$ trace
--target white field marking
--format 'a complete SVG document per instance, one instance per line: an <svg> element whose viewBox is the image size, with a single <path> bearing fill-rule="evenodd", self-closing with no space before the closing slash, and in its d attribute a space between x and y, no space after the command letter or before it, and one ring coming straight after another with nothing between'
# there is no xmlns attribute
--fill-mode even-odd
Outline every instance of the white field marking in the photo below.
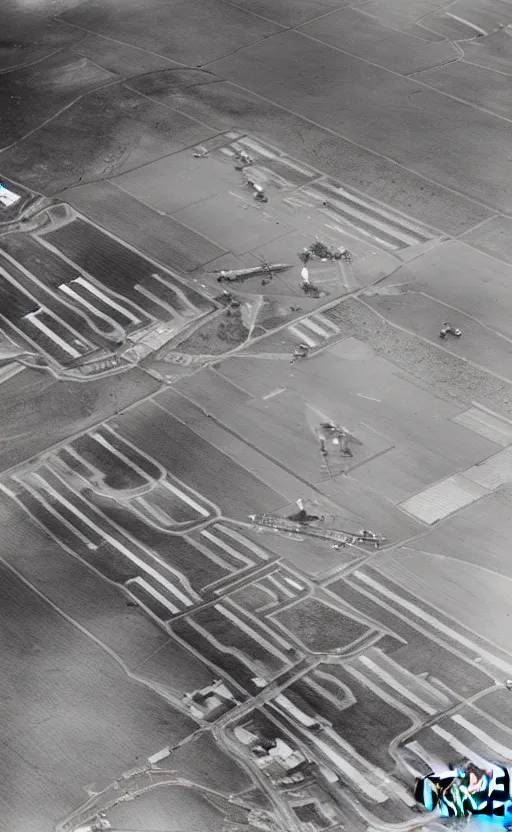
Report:
<svg viewBox="0 0 512 832"><path fill-rule="evenodd" d="M74 358L80 357L81 353L71 346L56 333L38 319L37 316L41 310L29 313L23 316L22 320L27 321L38 329L65 352Z"/></svg>
<svg viewBox="0 0 512 832"><path fill-rule="evenodd" d="M371 217L362 210L354 208L341 201L337 196L340 203L340 209L348 213L356 220L362 221L370 225L378 231L387 233L394 238L407 245L416 245L420 242L417 235L415 236L399 228L394 228L392 224L387 224L384 218L380 220ZM337 195L333 195L332 200L326 200L332 203L332 209L335 210L337 206L336 203ZM370 210L375 210L368 206L362 206ZM421 237L424 238L428 235L422 234ZM347 195L350 200L352 197Z"/></svg>
<svg viewBox="0 0 512 832"><path fill-rule="evenodd" d="M160 484L165 488L170 491L193 509L203 517L210 517L210 512L196 502L187 494L179 489L171 483L166 480Z"/></svg>
<svg viewBox="0 0 512 832"><path fill-rule="evenodd" d="M327 726L324 729L324 733L329 736L355 760L372 774L376 775L381 782L380 785L385 788L386 787L392 790L409 806L415 805L416 801L413 797L401 783L388 775L384 770L371 764L368 760L361 755L347 742L331 728Z"/></svg>
<svg viewBox="0 0 512 832"><path fill-rule="evenodd" d="M290 700L284 694L278 694L273 700L275 704L284 710L296 719L299 723L307 728L312 728L313 726L318 724L318 720L316 720L301 710Z"/></svg>
<svg viewBox="0 0 512 832"><path fill-rule="evenodd" d="M451 719L472 734L499 755L508 759L512 759L512 750L490 736L485 732L460 715L453 715Z"/></svg>
<svg viewBox="0 0 512 832"><path fill-rule="evenodd" d="M296 197L289 197L282 200L287 204L294 208L298 208L300 209L307 208L311 208L315 206L310 202L305 199L301 199Z"/></svg>
<svg viewBox="0 0 512 832"><path fill-rule="evenodd" d="M239 144L250 148L255 152L259 153L263 156L270 159L275 159L278 157L273 153L260 145L256 142L248 138L244 138L236 140L236 144Z"/></svg>
<svg viewBox="0 0 512 832"><path fill-rule="evenodd" d="M86 468L93 477L102 475L102 472L95 466L88 462L70 445L58 450L64 450L85 468ZM71 468L67 462L66 463L58 453L56 455L60 463L70 469L74 474L79 476L87 482L88 481L83 475Z"/></svg>
<svg viewBox="0 0 512 832"><path fill-rule="evenodd" d="M277 587L279 591L289 598L294 598L295 594L285 587L275 578L274 574L268 575L268 580L272 583Z"/></svg>
<svg viewBox="0 0 512 832"><path fill-rule="evenodd" d="M141 577L136 577L125 582L127 587L132 584L136 584L140 586L161 604L168 609L174 614L178 614L181 610L169 601L149 584Z"/></svg>
<svg viewBox="0 0 512 832"><path fill-rule="evenodd" d="M410 750L420 759L424 762L431 767L436 764L435 763L434 755L430 754L421 744L414 740L414 741L407 743L405 747Z"/></svg>
<svg viewBox="0 0 512 832"><path fill-rule="evenodd" d="M0 491L1 491L6 494L9 498L14 499L19 499L15 493L15 492L11 491L8 487L3 484L0 483Z"/></svg>
<svg viewBox="0 0 512 832"><path fill-rule="evenodd" d="M478 402L472 400L471 405L475 408L481 410L490 415L496 418L497 420L505 422L512 425L512 420L492 410Z"/></svg>
<svg viewBox="0 0 512 832"><path fill-rule="evenodd" d="M281 654L272 644L271 638L286 651L292 647L289 641L277 631L270 627L261 620L256 618L259 629L268 635L268 639L263 639L262 644L269 645L268 649L283 660L289 665L294 664L285 654ZM232 613L233 621L236 617L237 626L243 626L243 616L252 617L252 613L249 613L228 595L226 598L220 600L225 600L224 612L225 616L233 607L238 613L240 618ZM257 636L257 631L249 625L247 631L249 635L253 633L252 638L255 638L254 632Z"/></svg>
<svg viewBox="0 0 512 832"><path fill-rule="evenodd" d="M234 530L217 524L216 528L224 534L239 543L263 560L269 560L268 554L257 545Z"/></svg>
<svg viewBox="0 0 512 832"><path fill-rule="evenodd" d="M159 507L151 505L147 500L142 497L139 497L129 502L135 509L139 509L142 515L146 513L150 515L156 523L157 523L161 526L167 526L176 525L175 521L161 509Z"/></svg>
<svg viewBox="0 0 512 832"><path fill-rule="evenodd" d="M238 568L224 561L221 557L214 553L199 541L195 540L190 541L185 537L185 538L189 542L210 560L218 565L223 569L229 573L234 573L239 571ZM211 582L215 583L216 581Z"/></svg>
<svg viewBox="0 0 512 832"><path fill-rule="evenodd" d="M402 673L406 680L410 678L418 691L421 699L424 695L428 705L429 703L436 711L445 710L451 707L452 703L449 697L424 678L416 676L404 668L390 656L377 647L373 647L369 652L377 664L387 670L392 675L396 675L399 679ZM403 683L407 686L407 680Z"/></svg>
<svg viewBox="0 0 512 832"><path fill-rule="evenodd" d="M73 289L66 284L62 284L57 288L88 310L92 312L92 313L106 321L113 329L119 329L123 326L113 319L103 313L79 294L73 291ZM95 331L98 331L97 327L94 327ZM100 334L103 334L100 329Z"/></svg>
<svg viewBox="0 0 512 832"><path fill-rule="evenodd" d="M57 313L53 312L48 304L41 304L35 294L27 289L21 284L5 269L0 266L0 272L4 277L6 281L13 285L26 296L31 298L40 309L59 321L62 325L80 341L85 344L92 350L95 346L89 341L79 332L62 319ZM1 255L9 261L34 284L34 289L39 285L46 294L57 300L52 290L48 289L48 287L7 253L2 250ZM72 308L69 304L61 300L60 302L68 309ZM87 324L91 323L87 319Z"/></svg>
<svg viewBox="0 0 512 832"><path fill-rule="evenodd" d="M171 285L160 275L153 272L150 276L157 281L174 293L179 296L183 303L191 309L195 316L199 311L195 305L189 299L186 295L184 291L174 283ZM182 314L186 314L184 311Z"/></svg>
<svg viewBox="0 0 512 832"><path fill-rule="evenodd" d="M218 547L222 549L236 559L248 566L253 566L253 562L248 558L230 546L207 530L203 530L199 534L208 540Z"/></svg>
<svg viewBox="0 0 512 832"><path fill-rule="evenodd" d="M390 674L379 666L369 658L365 656L360 656L359 661L365 665L370 670L376 674L382 681L395 690L402 696L430 715L434 715L438 712L401 684Z"/></svg>
<svg viewBox="0 0 512 832"><path fill-rule="evenodd" d="M304 592L305 587L288 577L283 575L283 580L293 587L297 590L302 592L303 590Z"/></svg>
<svg viewBox="0 0 512 832"><path fill-rule="evenodd" d="M95 549L99 546L75 527L52 506L31 486L29 482L23 480L22 485L43 508L67 528L80 540L88 547L94 547ZM23 501L18 497L19 501L25 510L32 516L30 509L24 505ZM44 521L40 520L39 523L44 526ZM18 495L13 494L10 495L14 498Z"/></svg>
<svg viewBox="0 0 512 832"><path fill-rule="evenodd" d="M355 678L364 686L370 689L380 698L395 709L400 711L408 716L415 727L419 728L421 724L421 717L411 708L383 689L367 676L362 673L353 666L346 666L347 672Z"/></svg>
<svg viewBox="0 0 512 832"><path fill-rule="evenodd" d="M336 333L337 335L340 331L339 327L333 322L325 315L319 312L315 312L311 317L314 318L324 326Z"/></svg>
<svg viewBox="0 0 512 832"><path fill-rule="evenodd" d="M277 388L277 389L266 395L262 397L263 400L267 400L276 396L286 391L286 388Z"/></svg>
<svg viewBox="0 0 512 832"><path fill-rule="evenodd" d="M404 215L400 215L391 212L382 205L365 201L362 197L337 185L333 190L328 188L335 198L340 195L360 205L363 209L376 211L384 220L388 220L390 224L404 225L408 231L421 237L429 239L429 235L425 229L416 224Z"/></svg>
<svg viewBox="0 0 512 832"><path fill-rule="evenodd" d="M330 337L328 333L324 330L317 324L309 318L305 318L300 321L300 325L305 325L314 332L322 337L326 339Z"/></svg>
<svg viewBox="0 0 512 832"><path fill-rule="evenodd" d="M134 463L124 454L116 448L97 431L94 431L89 434L91 438L106 449L114 456L121 460L126 465L142 477L147 483L151 483L151 480L145 472Z"/></svg>
<svg viewBox="0 0 512 832"><path fill-rule="evenodd" d="M290 661L286 655L276 648L276 646L266 639L260 633L255 631L225 606L221 604L215 604L214 607L217 612L222 615L230 621L251 639L264 647L273 655L277 656L285 665L290 666ZM272 633L276 642L280 643L283 648L289 648L291 645L283 639ZM259 622L261 628L267 629Z"/></svg>
<svg viewBox="0 0 512 832"><path fill-rule="evenodd" d="M136 324L140 324L142 323L141 319L136 317L127 309L102 292L93 284L79 276L70 283L76 283L84 288L91 294L97 297L108 306L110 306L122 314L122 315Z"/></svg>
<svg viewBox="0 0 512 832"><path fill-rule="evenodd" d="M260 579L255 581L253 585L259 589L264 593L269 596L271 600L270 603L273 604L278 604L279 599L276 593L267 585L266 580L269 575L263 575ZM268 607L268 603L260 608L260 609L264 609Z"/></svg>
<svg viewBox="0 0 512 832"><path fill-rule="evenodd" d="M171 305L155 295L151 291L147 289L143 286L139 284L135 284L134 287L135 291L139 292L142 296L151 301L156 305L168 311L174 318L178 318L179 314L175 308Z"/></svg>
<svg viewBox="0 0 512 832"><path fill-rule="evenodd" d="M348 237L356 241L361 242L361 233L372 239L372 252L373 253L358 257L360 261L366 260L370 257L381 254L381 250L375 247L375 238L371 236L368 232L355 233L356 228L352 226L349 228L338 224L336 225L325 223L325 227L331 230L333 230L342 235L344 239ZM319 209L324 213L328 213L329 209L325 208ZM331 220L334 219L332 213L328 215Z"/></svg>
<svg viewBox="0 0 512 832"><path fill-rule="evenodd" d="M252 669L256 677L260 675L260 669L256 663L239 649L231 646L227 647L223 644L204 627L199 624L191 617L188 621L189 626L191 627L202 636L207 643L213 645L221 654L231 654L235 655L248 667Z"/></svg>
<svg viewBox="0 0 512 832"><path fill-rule="evenodd" d="M473 761L477 765L484 770L489 769L489 761L486 760L474 751L461 742L454 736L447 731L436 725L431 726L431 731L438 735L454 749L466 759Z"/></svg>
<svg viewBox="0 0 512 832"><path fill-rule="evenodd" d="M356 395L359 397L369 400L381 403L381 400L373 397L362 395L364 394L357 393Z"/></svg>
<svg viewBox="0 0 512 832"><path fill-rule="evenodd" d="M395 251L400 249L400 246L381 239L377 236L361 228L354 223L343 217L343 221L353 228L358 232L358 235L362 235L369 238L385 248ZM341 231L343 234L343 229L339 228L339 227L326 224L326 227L332 230Z"/></svg>
<svg viewBox="0 0 512 832"><path fill-rule="evenodd" d="M344 286L348 293L351 291L351 287L347 273L347 271L342 261L337 261L336 264Z"/></svg>
<svg viewBox="0 0 512 832"><path fill-rule="evenodd" d="M445 16L447 16L451 18L473 30L485 36L488 34L484 29L475 24L449 12L444 12Z"/></svg>
<svg viewBox="0 0 512 832"><path fill-rule="evenodd" d="M116 431L110 424L103 424L101 429L105 432L106 431L113 435L118 441L130 448L140 457L144 458L152 465L160 471L160 480L166 476L167 472L163 465L142 451L132 442L118 433ZM144 475L147 480L150 476L144 470L140 468L131 460L130 464Z"/></svg>
<svg viewBox="0 0 512 832"><path fill-rule="evenodd" d="M423 610L417 607L381 585L376 581L357 570L353 573L358 579L386 597L405 608L411 613L441 632L445 635L472 651L475 655L479 655L482 651L472 642L468 639ZM485 658L497 668L507 675L510 671L510 665L497 657L486 651Z"/></svg>
<svg viewBox="0 0 512 832"><path fill-rule="evenodd" d="M288 329L291 333L309 346L313 347L317 346L317 342L306 335L295 326L289 326Z"/></svg>
<svg viewBox="0 0 512 832"><path fill-rule="evenodd" d="M119 551L141 569L149 574L166 588L170 592L180 599L185 606L191 606L193 602L179 590L177 589L155 569L143 561L120 542L98 526L89 518L67 500L64 496L60 494L39 474L32 475L41 483L42 489L52 495L55 499L63 504L69 511L73 513L111 545Z"/></svg>
<svg viewBox="0 0 512 832"><path fill-rule="evenodd" d="M379 803L383 803L388 800L388 796L380 789L376 787L356 768L317 736L312 734L311 740L323 754L326 757L332 762L336 769L342 772L344 776L351 780L356 786L375 802Z"/></svg>

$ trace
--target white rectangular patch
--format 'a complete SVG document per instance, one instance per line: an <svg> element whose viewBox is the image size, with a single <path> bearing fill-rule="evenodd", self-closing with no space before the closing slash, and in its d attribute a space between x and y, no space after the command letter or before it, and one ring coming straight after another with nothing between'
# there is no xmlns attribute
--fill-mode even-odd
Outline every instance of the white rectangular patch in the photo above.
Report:
<svg viewBox="0 0 512 832"><path fill-rule="evenodd" d="M512 443L512 424L505 421L478 408L471 408L452 418L452 421L466 428L499 445L506 447Z"/></svg>
<svg viewBox="0 0 512 832"><path fill-rule="evenodd" d="M464 477L473 482L489 490L493 490L503 485L512 483L512 450L508 449L499 452L480 464L473 466L464 472Z"/></svg>
<svg viewBox="0 0 512 832"><path fill-rule="evenodd" d="M465 482L463 477L457 475L432 486L417 494L401 503L400 507L409 514L429 525L434 523L448 516L454 512L470 504L488 493L487 489L471 481Z"/></svg>
<svg viewBox="0 0 512 832"><path fill-rule="evenodd" d="M4 186L0 184L0 204L4 207L10 207L15 204L20 200L21 196L10 191Z"/></svg>

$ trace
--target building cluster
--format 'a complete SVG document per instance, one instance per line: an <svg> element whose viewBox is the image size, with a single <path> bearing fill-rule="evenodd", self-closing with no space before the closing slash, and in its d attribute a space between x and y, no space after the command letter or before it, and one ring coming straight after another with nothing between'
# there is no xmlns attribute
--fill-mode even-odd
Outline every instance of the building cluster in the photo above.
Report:
<svg viewBox="0 0 512 832"><path fill-rule="evenodd" d="M225 683L220 680L215 680L211 685L191 693L187 693L183 696L182 700L189 710L192 717L198 720L211 721L216 719L236 706L237 700Z"/></svg>
<svg viewBox="0 0 512 832"><path fill-rule="evenodd" d="M251 751L258 767L274 784L285 785L303 782L305 778L304 771L308 766L309 762L305 756L299 751L290 747L286 742L279 738L264 740L257 735L243 727L239 726L234 729L234 734L237 740Z"/></svg>

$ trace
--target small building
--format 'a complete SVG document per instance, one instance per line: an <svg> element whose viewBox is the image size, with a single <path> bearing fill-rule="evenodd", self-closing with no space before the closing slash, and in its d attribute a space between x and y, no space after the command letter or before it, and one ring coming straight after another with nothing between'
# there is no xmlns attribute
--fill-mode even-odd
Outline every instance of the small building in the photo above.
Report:
<svg viewBox="0 0 512 832"><path fill-rule="evenodd" d="M307 764L307 760L301 752L288 746L282 739L276 739L273 745L266 753L262 746L257 746L253 750L257 757L257 765L265 774L275 781L279 781L292 774L298 773Z"/></svg>
<svg viewBox="0 0 512 832"><path fill-rule="evenodd" d="M251 748L259 742L258 736L241 726L237 726L234 730L234 735L237 740L243 745Z"/></svg>
<svg viewBox="0 0 512 832"><path fill-rule="evenodd" d="M182 700L188 707L193 718L197 719L210 721L215 719L235 706L237 701L234 695L224 683L220 680L215 680L211 685L192 693L188 693L183 696Z"/></svg>

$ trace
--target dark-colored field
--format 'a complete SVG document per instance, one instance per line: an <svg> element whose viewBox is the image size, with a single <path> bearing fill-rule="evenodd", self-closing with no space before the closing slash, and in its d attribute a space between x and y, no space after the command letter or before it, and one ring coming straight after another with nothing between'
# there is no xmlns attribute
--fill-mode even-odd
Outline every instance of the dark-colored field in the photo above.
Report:
<svg viewBox="0 0 512 832"><path fill-rule="evenodd" d="M0 184L8 190L20 197L17 202L10 206L0 205L0 226L4 223L9 223L15 221L21 213L35 197L29 190L20 185L16 184L4 176L0 176ZM2 48L0 45L0 65L2 58Z"/></svg>
<svg viewBox="0 0 512 832"><path fill-rule="evenodd" d="M160 215L150 208L108 182L104 182L75 189L66 194L66 198L75 209L81 212L115 235L128 242L140 251L168 267L179 272L191 272L227 253L224 249L170 217ZM178 284L198 308L205 309L211 308L210 302L202 296L195 292L191 286L185 286ZM172 285L171 277L166 274L166 280Z"/></svg>
<svg viewBox="0 0 512 832"><path fill-rule="evenodd" d="M155 403L146 403L116 418L116 430L139 447L143 451L155 458L177 477L221 507L223 512L237 519L244 519L253 512L262 513L282 503L282 498L266 485L197 435ZM158 401L165 405L165 397Z"/></svg>
<svg viewBox="0 0 512 832"><path fill-rule="evenodd" d="M334 706L330 700L321 696L317 689L309 688L306 681L295 682L291 687L306 701L315 707L320 716L332 722L333 729L345 740L351 744L361 754L373 763L388 770L394 763L389 755L388 748L391 741L399 734L411 726L412 722L408 717L385 702L370 690L360 684L339 665L322 665L321 669L337 677L353 692L357 701L348 708L340 710Z"/></svg>
<svg viewBox="0 0 512 832"><path fill-rule="evenodd" d="M252 662L260 666L262 675L274 676L284 669L283 661L271 652L257 640L259 634L257 625L254 625L254 637L245 632L227 618L218 610L213 607L194 613L193 620L210 634L229 651L233 649L242 655L246 655ZM262 633L268 640L272 644L272 636ZM243 623L249 626L247 621ZM235 612L241 618L240 614Z"/></svg>
<svg viewBox="0 0 512 832"><path fill-rule="evenodd" d="M216 414L223 411L227 406L232 411L241 409L250 401L251 396L243 391L237 386L211 368L207 368L191 377L186 377L180 380L174 387L176 391L209 412Z"/></svg>
<svg viewBox="0 0 512 832"><path fill-rule="evenodd" d="M321 814L315 802L310 803L298 806L294 806L293 810L299 819L301 823L313 824L316 829L321 829L329 827L332 823L328 819Z"/></svg>
<svg viewBox="0 0 512 832"><path fill-rule="evenodd" d="M187 644L208 661L214 665L234 680L247 691L253 694L256 689L252 681L254 674L253 670L246 665L236 656L229 652L221 651L205 638L203 634L197 631L187 619L181 619L172 623L172 629L178 638Z"/></svg>
<svg viewBox="0 0 512 832"><path fill-rule="evenodd" d="M144 581L147 586L136 583L129 584L127 588L138 602L160 622L164 623L171 619L173 614L166 605L160 602L151 591L151 589L158 591L162 589L160 584L150 576L144 576Z"/></svg>
<svg viewBox="0 0 512 832"><path fill-rule="evenodd" d="M193 782L213 790L221 792L227 795L236 794L249 786L251 781L245 771L219 748L210 734L203 734L175 751L170 759L171 766L178 770L179 774L189 779Z"/></svg>
<svg viewBox="0 0 512 832"><path fill-rule="evenodd" d="M125 297L120 305L124 311L114 307L107 301L105 301L92 291L90 287L94 285L86 275L87 286L77 282L72 283L70 288L78 298L73 300L77 308L83 308L82 298L89 305L93 306L97 313L105 316L119 325L127 332L135 330L141 326L141 323L134 322L127 313L130 312L137 320L142 322L142 326L147 325L150 320L145 314L132 303L128 301ZM101 325L111 327L110 321ZM109 299L109 293L105 291L103 295Z"/></svg>
<svg viewBox="0 0 512 832"><path fill-rule="evenodd" d="M170 106L179 106L181 110L221 129L237 128L260 137L277 147L285 148L289 154L307 164L336 178L347 186L357 189L434 228L439 228L446 233L455 235L492 216L492 211L471 200L453 193L392 161L375 155L364 142L362 147L342 135L324 130L321 125L304 121L299 113L305 113L311 118L308 106L295 114L262 99L228 82L208 83L211 78L208 74L183 70L146 75L132 82L132 86L152 98ZM301 51L300 66L308 66ZM324 111L333 114L333 108L329 102ZM268 75L274 79L282 75L279 71ZM296 64L286 60L285 64L295 70ZM323 89L332 89L329 82ZM344 112L343 105L335 111ZM288 91L284 83L282 89Z"/></svg>
<svg viewBox="0 0 512 832"><path fill-rule="evenodd" d="M40 245L39 240L31 234L19 232L5 234L0 237L0 248L52 289L56 289L63 283L67 283L78 277L79 273L63 260Z"/></svg>
<svg viewBox="0 0 512 832"><path fill-rule="evenodd" d="M283 32L272 39L248 46L243 52L215 62L210 68L221 76L296 112L307 112L309 118L413 170L473 198L486 201L505 213L510 210L511 194L508 184L501 175L508 153L508 126L495 116L415 83L415 79L401 78L383 69L326 46L319 48L318 42L302 37L296 32ZM297 66L306 67L315 64L318 68L317 73L297 72ZM445 149L442 155L438 153L440 145Z"/></svg>
<svg viewBox="0 0 512 832"><path fill-rule="evenodd" d="M96 329L90 325L88 319L95 319L95 323L102 323L101 329L110 330L106 323L89 312L80 315L77 310L61 301L65 300L63 295L59 298L49 292L42 286L36 283L8 261L3 261L0 256L0 263L21 288L35 297L39 304L43 305L62 321L75 330L77 334L94 344L103 345L105 342ZM70 335L70 330L66 328L66 333L63 337L66 342L77 336ZM60 334L60 330L55 329L58 325L54 320L50 326Z"/></svg>
<svg viewBox="0 0 512 832"><path fill-rule="evenodd" d="M15 259L42 283L55 291L63 284L67 284L79 277L80 273L56 254L40 244L37 238L27 234L18 233L6 235L0 238L0 247ZM5 268L13 273L17 280L26 280L23 284L27 290L32 284L32 292L57 314L61 315L69 324L90 339L98 338L97 331L86 322L88 317L100 332L111 332L111 327L107 322L90 310L86 310L67 296L60 292L60 300L47 292L28 278L10 263L6 263ZM73 283L73 288L77 292L77 285ZM70 306L61 304L65 300ZM113 310L109 309L110 315L113 316ZM122 320L127 324L127 319Z"/></svg>
<svg viewBox="0 0 512 832"><path fill-rule="evenodd" d="M73 47L73 51L85 56L109 71L124 77L133 77L137 75L169 68L173 65L172 61L156 54L145 52L127 44L110 40L94 35L89 35Z"/></svg>
<svg viewBox="0 0 512 832"><path fill-rule="evenodd" d="M43 126L39 130L3 155L3 168L29 186L53 195L75 185L128 171L166 155L207 139L215 131L174 110L161 108L157 103L144 98L135 91L116 84L104 90L93 92ZM38 153L44 144L46 164L42 167ZM74 60L83 62L87 60L74 55ZM112 42L106 42L109 48L113 46Z"/></svg>
<svg viewBox="0 0 512 832"><path fill-rule="evenodd" d="M9 668L9 674L2 674L2 686L0 731L3 750L1 802L2 826L10 832L52 827L56 820L84 801L83 785L92 782L109 783L141 759L167 744L172 745L187 736L194 728L194 723L177 712L150 690L131 680L108 655L38 598L6 569L2 567L0 585L0 611L2 638L2 665Z"/></svg>
<svg viewBox="0 0 512 832"><path fill-rule="evenodd" d="M158 383L145 373L134 368L121 374L90 381L86 385L65 381L57 381L43 371L27 370L2 383L2 397L0 405L3 444L0 444L0 470L4 470L31 458L56 443L107 418L157 389Z"/></svg>
<svg viewBox="0 0 512 832"><path fill-rule="evenodd" d="M0 69L5 70L39 61L64 47L72 45L83 38L82 32L64 27L53 19L51 15L45 14L46 10L39 5L30 9L32 14L27 13L28 9L15 0L6 0L2 7L2 40L0 48Z"/></svg>
<svg viewBox="0 0 512 832"><path fill-rule="evenodd" d="M490 684L490 677L476 667L472 661L466 661L459 655L460 648L455 655L408 624L406 611L403 618L396 615L391 604L380 605L366 595L362 595L354 588L344 581L336 581L328 587L356 610L376 621L380 621L383 626L407 642L407 645L401 647L392 653L393 659L415 674L428 673L441 681L448 687L464 697L471 696L484 689Z"/></svg>
<svg viewBox="0 0 512 832"><path fill-rule="evenodd" d="M148 653L147 658L142 661L138 668L138 673L145 678L167 687L180 697L187 693L204 687L212 683L212 671L198 658L171 637L155 651Z"/></svg>
<svg viewBox="0 0 512 832"><path fill-rule="evenodd" d="M144 284L153 272L158 271L156 266L109 236L104 234L96 227L80 219L76 219L68 224L46 234L48 241L61 251L71 260L105 286L123 297L127 297L133 303L147 314L159 320L167 321L171 316L163 307L154 303L136 290L136 284Z"/></svg>
<svg viewBox="0 0 512 832"><path fill-rule="evenodd" d="M206 535L214 534L215 540L206 537L199 532L191 532L191 538L196 540L201 544L209 549L215 557L220 559L229 567L235 571L242 570L253 564L254 556L252 553L243 551L244 547L239 545L238 541L234 541L223 534L216 526L207 530ZM219 543L223 542L229 546L236 552L241 552L240 558L224 549ZM242 558L244 557L249 560L249 564Z"/></svg>
<svg viewBox="0 0 512 832"><path fill-rule="evenodd" d="M250 613L261 613L266 606L272 604L273 598L261 588L254 584L243 587L230 596L234 602Z"/></svg>
<svg viewBox="0 0 512 832"><path fill-rule="evenodd" d="M148 480L142 476L132 467L125 463L123 459L113 453L90 435L84 435L73 442L71 447L88 463L97 469L106 486L116 490L135 489L148 484Z"/></svg>
<svg viewBox="0 0 512 832"><path fill-rule="evenodd" d="M153 507L161 510L173 520L177 524L194 522L198 520L198 514L195 509L190 506L177 495L173 494L170 490L161 485L156 487L148 494L144 498L147 503ZM168 483L173 481L168 477Z"/></svg>
<svg viewBox="0 0 512 832"><path fill-rule="evenodd" d="M1 313L6 319L17 326L24 316L39 309L38 303L27 295L27 294L16 287L8 280L4 276L0 276L0 307Z"/></svg>
<svg viewBox="0 0 512 832"><path fill-rule="evenodd" d="M143 545L150 548L159 555L160 559L185 576L195 591L200 592L208 585L225 577L229 573L211 560L182 537L175 535L170 536L145 523L137 516L113 505L107 508L103 506L102 511L119 525L128 531Z"/></svg>
<svg viewBox="0 0 512 832"><path fill-rule="evenodd" d="M0 526L2 537L2 557L17 569L51 600L111 648L132 668L163 646L169 637L147 619L141 611L127 605L125 596L101 577L86 567L82 561L74 557L28 517L24 510L4 494L0 494ZM176 645L178 667L190 666L190 678L195 680L197 668L203 666L190 654ZM107 545L101 552L110 564L113 553ZM170 650L168 664L164 661L162 665L170 673L170 660L176 653Z"/></svg>
<svg viewBox="0 0 512 832"><path fill-rule="evenodd" d="M165 830L165 832L181 832L185 829L190 828L212 832L223 832L225 815L218 810L198 792L188 788L176 786L170 786L154 789L137 797L135 801L127 803L120 803L108 813L114 828L120 831L125 830L142 829Z"/></svg>
<svg viewBox="0 0 512 832"><path fill-rule="evenodd" d="M356 620L313 598L308 598L277 614L273 617L300 640L306 647L316 652L328 651L340 648L345 648L368 631L368 627Z"/></svg>
<svg viewBox="0 0 512 832"><path fill-rule="evenodd" d="M249 14L237 8L211 3L206 0L197 0L192 5L186 0L176 0L171 6L161 0L152 0L143 8L133 0L126 2L121 15L114 2L103 3L98 0L90 0L82 5L63 14L61 19L85 29L123 41L173 59L174 61L197 66L213 60L228 52L279 31L281 27Z"/></svg>
<svg viewBox="0 0 512 832"><path fill-rule="evenodd" d="M2 114L2 147L6 148L80 96L114 79L113 75L80 56L64 51L47 58L43 64L16 70L4 75L0 92L0 107Z"/></svg>
<svg viewBox="0 0 512 832"><path fill-rule="evenodd" d="M149 479L158 480L161 474L160 468L150 459L146 456L140 453L132 445L127 443L113 431L101 426L96 432L101 436L107 440L109 444L122 454L130 459L130 461L145 473Z"/></svg>

